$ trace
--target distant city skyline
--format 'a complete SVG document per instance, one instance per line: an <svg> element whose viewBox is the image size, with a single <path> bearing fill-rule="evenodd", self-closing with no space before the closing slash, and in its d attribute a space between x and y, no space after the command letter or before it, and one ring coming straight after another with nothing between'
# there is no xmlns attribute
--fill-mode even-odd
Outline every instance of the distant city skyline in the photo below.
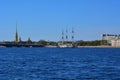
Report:
<svg viewBox="0 0 120 80"><path fill-rule="evenodd" d="M73 27L74 28L75 36L75 40L96 40L100 39L101 34L120 34L120 0L29 0L31 1L23 0L18 1L12 0L5 0L0 2L0 41L13 41L16 30L16 23L17 21L18 29L18 34L21 38L23 41L27 40L29 36L33 41L38 41L42 39L44 40L57 41L61 40L62 32L62 30L66 30L67 27L69 32L69 33L71 33ZM71 38L71 34L70 34L69 35L70 40Z"/></svg>

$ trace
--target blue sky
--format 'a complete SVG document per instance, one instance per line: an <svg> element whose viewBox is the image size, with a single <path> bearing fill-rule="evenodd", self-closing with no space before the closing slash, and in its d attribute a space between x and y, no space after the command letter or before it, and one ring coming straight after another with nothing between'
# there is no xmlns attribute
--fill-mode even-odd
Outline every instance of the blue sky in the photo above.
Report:
<svg viewBox="0 0 120 80"><path fill-rule="evenodd" d="M70 34L72 28L73 27L75 31L75 39L78 40L95 40L100 39L101 34L106 33L115 34L119 34L120 32L120 0L1 0L0 3L0 41L7 40L8 40L12 41L14 38L14 36L16 28L16 22L18 23L18 27L19 35L22 39L22 40L26 40L30 36L32 40L37 41L41 39L56 41L61 40L61 31L66 29L67 27L69 31ZM69 34L69 36L70 40L71 38Z"/></svg>

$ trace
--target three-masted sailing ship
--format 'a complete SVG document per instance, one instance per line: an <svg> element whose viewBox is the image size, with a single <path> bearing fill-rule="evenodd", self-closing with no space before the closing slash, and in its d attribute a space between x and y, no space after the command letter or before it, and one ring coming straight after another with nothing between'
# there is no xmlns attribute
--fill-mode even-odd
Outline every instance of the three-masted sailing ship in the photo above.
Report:
<svg viewBox="0 0 120 80"><path fill-rule="evenodd" d="M72 35L71 37L72 39L73 40L69 41L68 36L68 30L66 28L66 33L65 35L63 30L62 33L62 40L60 44L59 45L60 48L70 48L74 47L74 31L72 27L72 33L71 31Z"/></svg>

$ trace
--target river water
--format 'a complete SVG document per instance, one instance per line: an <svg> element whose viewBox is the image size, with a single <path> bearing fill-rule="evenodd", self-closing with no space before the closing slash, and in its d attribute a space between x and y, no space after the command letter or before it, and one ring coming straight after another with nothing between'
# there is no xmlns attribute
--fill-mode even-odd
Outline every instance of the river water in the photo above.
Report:
<svg viewBox="0 0 120 80"><path fill-rule="evenodd" d="M0 80L120 80L120 49L116 48L117 49L113 48L0 48Z"/></svg>

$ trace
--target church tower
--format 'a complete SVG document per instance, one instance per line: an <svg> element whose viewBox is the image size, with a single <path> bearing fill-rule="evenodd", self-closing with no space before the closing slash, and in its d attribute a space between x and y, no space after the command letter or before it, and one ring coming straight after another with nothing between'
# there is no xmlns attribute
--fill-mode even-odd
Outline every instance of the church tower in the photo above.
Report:
<svg viewBox="0 0 120 80"><path fill-rule="evenodd" d="M18 37L17 26L17 22L16 25L16 31L14 39L14 41L16 44L19 40Z"/></svg>

